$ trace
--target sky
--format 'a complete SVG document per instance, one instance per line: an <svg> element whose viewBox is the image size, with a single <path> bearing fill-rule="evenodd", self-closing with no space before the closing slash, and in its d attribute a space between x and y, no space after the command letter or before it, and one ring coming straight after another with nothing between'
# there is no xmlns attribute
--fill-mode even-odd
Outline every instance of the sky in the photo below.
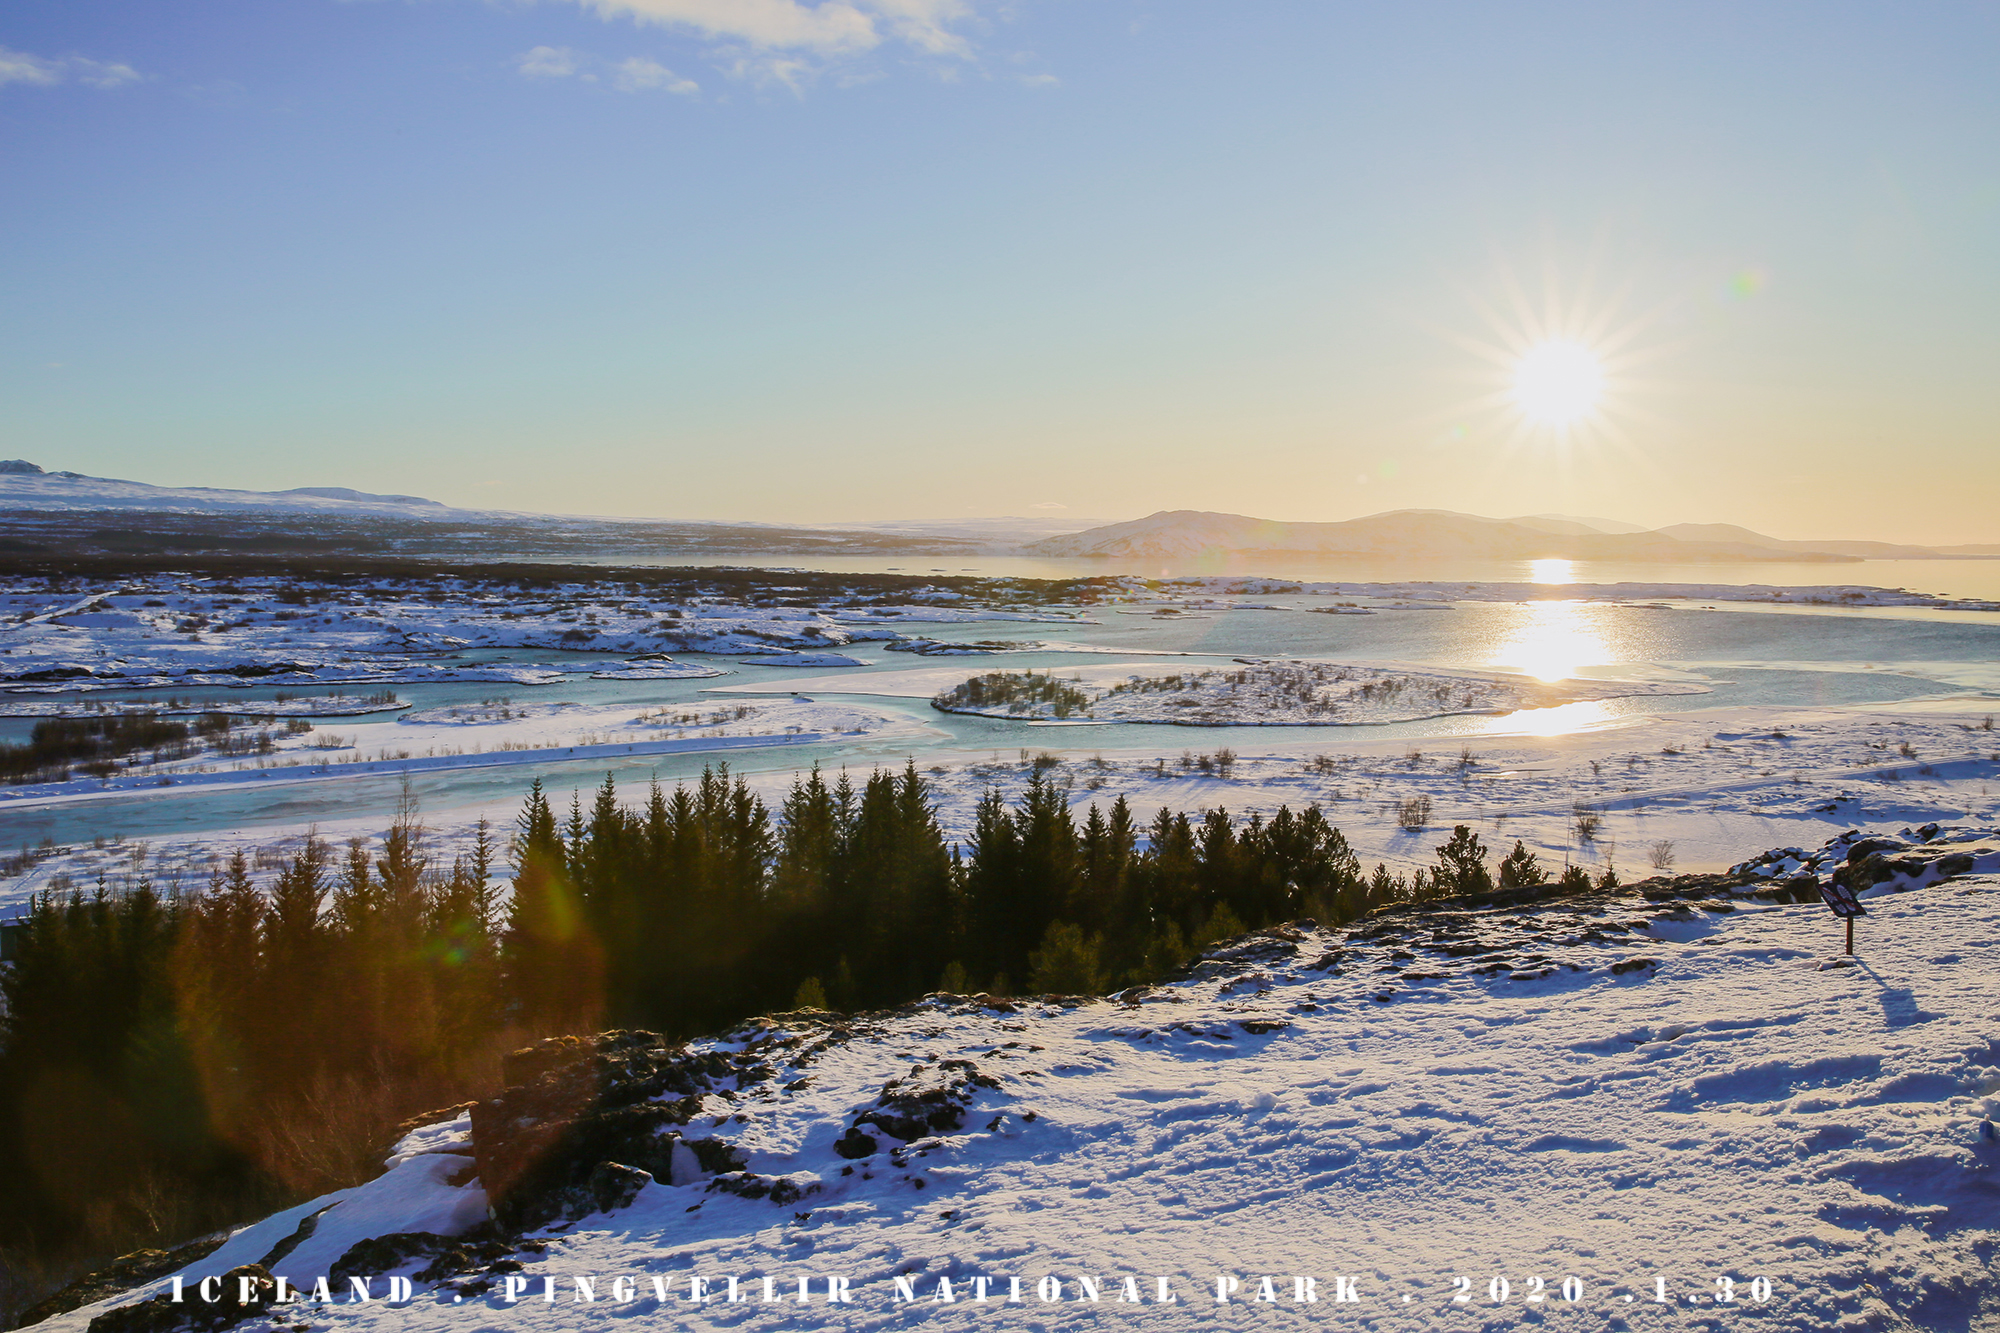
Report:
<svg viewBox="0 0 2000 1333"><path fill-rule="evenodd" d="M174 486L353 486L483 508L793 522L1030 515L1113 521L1178 507L1323 521L1406 507L1742 524L1777 536L2000 542L2000 45L2000 8L1988 3L1358 3L1226 0L9 0L0 25L0 457ZM1576 350L1595 385L1562 421L1525 411L1515 385L1521 359L1552 343Z"/></svg>

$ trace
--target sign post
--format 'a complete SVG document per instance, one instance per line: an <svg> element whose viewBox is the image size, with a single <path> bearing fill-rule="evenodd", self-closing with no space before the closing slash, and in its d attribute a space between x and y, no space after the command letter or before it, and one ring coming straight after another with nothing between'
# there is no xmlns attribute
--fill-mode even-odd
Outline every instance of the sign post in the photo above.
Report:
<svg viewBox="0 0 2000 1333"><path fill-rule="evenodd" d="M1830 879L1819 884L1819 890L1828 907L1836 916L1844 919L1846 927L1846 955L1853 956L1854 924L1855 918L1866 914L1865 908L1860 904L1849 886Z"/></svg>

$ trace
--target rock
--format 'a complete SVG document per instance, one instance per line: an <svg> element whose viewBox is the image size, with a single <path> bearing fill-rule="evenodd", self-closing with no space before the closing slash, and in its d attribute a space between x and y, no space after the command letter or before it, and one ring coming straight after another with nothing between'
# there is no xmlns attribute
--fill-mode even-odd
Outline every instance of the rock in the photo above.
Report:
<svg viewBox="0 0 2000 1333"><path fill-rule="evenodd" d="M873 1136L865 1132L857 1125L849 1128L834 1145L837 1154L845 1159L855 1160L869 1156L880 1150L880 1144Z"/></svg>
<svg viewBox="0 0 2000 1333"><path fill-rule="evenodd" d="M488 1228L457 1238L427 1232L393 1233L357 1242L336 1261L327 1276L336 1287L355 1277L370 1278L405 1268L427 1258L431 1262L414 1276L419 1282L436 1282L477 1271L488 1273L518 1271L522 1265L511 1257L518 1249L540 1249L536 1241L518 1245L496 1238Z"/></svg>
<svg viewBox="0 0 2000 1333"><path fill-rule="evenodd" d="M592 1171L587 1184L590 1197L597 1211L606 1213L629 1207L643 1189L655 1182L651 1172L610 1161L598 1163Z"/></svg>
<svg viewBox="0 0 2000 1333"><path fill-rule="evenodd" d="M418 1259L433 1257L459 1244L459 1240L428 1232L389 1233L362 1240L350 1247L332 1266L328 1275L332 1284L339 1285L354 1277L373 1277L405 1267Z"/></svg>
<svg viewBox="0 0 2000 1333"><path fill-rule="evenodd" d="M984 1074L971 1060L955 1059L915 1065L908 1075L886 1083L874 1106L858 1115L849 1130L850 1135L865 1126L876 1126L892 1137L907 1142L935 1133L959 1129L978 1088L999 1089L999 1082Z"/></svg>
<svg viewBox="0 0 2000 1333"><path fill-rule="evenodd" d="M551 1039L509 1055L503 1067L512 1085L497 1097L474 1105L471 1112L474 1153L495 1223L508 1230L523 1230L603 1209L600 1196L626 1207L642 1186L635 1177L685 1184L701 1176L743 1169L741 1154L725 1141L679 1132L700 1115L703 1094L732 1094L771 1078L775 1071L752 1053L690 1052L649 1032L619 1031L590 1036Z"/></svg>
<svg viewBox="0 0 2000 1333"><path fill-rule="evenodd" d="M765 1199L775 1205L786 1205L820 1191L820 1184L811 1183L802 1188L797 1182L785 1177L764 1177L745 1171L718 1176L709 1183L708 1192L727 1193L750 1199Z"/></svg>
<svg viewBox="0 0 2000 1333"><path fill-rule="evenodd" d="M255 1264L238 1266L221 1275L221 1297L211 1304L191 1293L179 1304L164 1293L142 1303L115 1308L93 1318L88 1326L89 1333L214 1333L268 1312L275 1294L275 1281L265 1268ZM247 1279L250 1300L241 1299Z"/></svg>
<svg viewBox="0 0 2000 1333"><path fill-rule="evenodd" d="M204 1258L222 1245L229 1235L227 1230L170 1250L143 1249L121 1256L110 1264L68 1284L46 1298L22 1311L15 1326L23 1328L85 1305L96 1303L143 1285Z"/></svg>

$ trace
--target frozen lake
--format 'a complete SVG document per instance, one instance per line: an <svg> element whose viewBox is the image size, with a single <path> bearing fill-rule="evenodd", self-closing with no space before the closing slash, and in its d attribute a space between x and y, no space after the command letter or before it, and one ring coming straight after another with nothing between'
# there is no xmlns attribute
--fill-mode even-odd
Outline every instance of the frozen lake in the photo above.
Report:
<svg viewBox="0 0 2000 1333"><path fill-rule="evenodd" d="M422 709L510 697L521 704L563 701L644 711L666 705L711 706L757 693L860 697L908 722L892 732L715 752L564 759L557 751L521 763L411 773L425 811L510 820L534 776L559 795L595 786L609 770L623 785L691 776L720 759L741 773L789 772L817 762L824 767L964 763L1035 749L1070 754L1168 754L1227 746L1247 755L1276 753L1355 737L1454 737L1578 730L1636 713L1655 715L1721 708L1862 705L1969 691L2000 695L2000 614L1912 610L1819 612L1718 603L1715 609L1548 602L1458 604L1443 608L1337 616L1304 610L1325 598L1252 598L1277 609L1196 610L1168 616L1103 607L1091 623L976 623L909 627L937 639L1015 639L1065 645L1065 650L957 658L920 658L867 642L844 649L865 665L808 672L743 665L732 658L677 654L733 673L719 678L657 681L591 680L603 655L534 653L533 661L573 663L580 674L541 687L485 682L397 685L398 696ZM1694 681L1709 686L1708 694L1637 697L1501 717L1454 716L1375 727L1176 727L1160 725L1045 724L940 713L923 698L893 693L895 677L916 669L959 673L1126 662L1185 668L1222 665L1238 657L1316 657L1522 671L1552 679L1573 675ZM402 775L386 771L202 790L194 786L0 808L0 848L112 836L143 839L258 827L287 830L387 815L398 797ZM89 697L159 703L166 694L187 702L270 698L276 687L98 693ZM388 713L325 724L369 735L368 746L394 743L398 715ZM0 736L24 740L33 720L5 719ZM489 650L464 656L485 662L529 656Z"/></svg>

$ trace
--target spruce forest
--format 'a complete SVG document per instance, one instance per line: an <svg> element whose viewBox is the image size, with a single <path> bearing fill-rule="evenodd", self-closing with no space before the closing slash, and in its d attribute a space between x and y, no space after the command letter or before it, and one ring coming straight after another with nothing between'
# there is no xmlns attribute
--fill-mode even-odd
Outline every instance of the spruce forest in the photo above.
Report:
<svg viewBox="0 0 2000 1333"><path fill-rule="evenodd" d="M775 813L725 768L627 805L611 781L559 812L537 781L504 845L483 824L469 854L437 864L410 799L376 848L309 838L275 877L261 883L241 853L198 892L162 895L147 885L42 896L19 928L12 966L0 970L0 1207L9 1267L48 1278L141 1246L166 1246L372 1176L400 1121L497 1091L501 1055L540 1036L636 1026L686 1038L759 1014L808 1007L856 1011L892 1006L932 992L1092 994L1168 976L1204 944L1301 916L1342 923L1388 902L1494 889L1483 846L1462 827L1413 881L1362 866L1317 808L1237 820L1224 810L1160 814L1141 827L1122 800L1073 816L1066 790L1036 775L1015 804L990 791L963 846L946 838L925 780L912 765L855 783L814 772L796 781ZM1501 863L1499 887L1541 882L1533 857L1519 848Z"/></svg>

